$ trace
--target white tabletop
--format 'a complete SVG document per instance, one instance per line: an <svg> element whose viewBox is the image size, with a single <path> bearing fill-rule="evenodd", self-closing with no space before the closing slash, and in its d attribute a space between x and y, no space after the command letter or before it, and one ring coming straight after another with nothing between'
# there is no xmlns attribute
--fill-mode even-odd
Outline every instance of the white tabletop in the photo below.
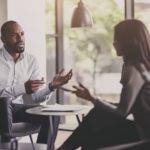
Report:
<svg viewBox="0 0 150 150"><path fill-rule="evenodd" d="M30 114L38 115L51 116L60 116L75 115L85 114L92 108L91 106L79 105L58 105L54 104L56 105L43 105L27 109L26 112Z"/></svg>

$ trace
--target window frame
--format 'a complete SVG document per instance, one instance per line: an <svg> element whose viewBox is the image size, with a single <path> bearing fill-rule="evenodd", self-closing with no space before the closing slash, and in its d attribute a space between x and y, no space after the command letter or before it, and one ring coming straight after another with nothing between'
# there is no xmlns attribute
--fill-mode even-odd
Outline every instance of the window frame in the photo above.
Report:
<svg viewBox="0 0 150 150"><path fill-rule="evenodd" d="M63 15L64 17L63 10L64 6L63 5L64 0L55 0L55 33L53 34L47 34L46 37L51 38L55 38L56 47L55 51L56 55L56 60L55 58L56 64L56 72L57 74L60 70L60 69L64 67L64 30ZM134 17L134 0L124 0L124 15L125 19L133 19ZM57 90L56 93L56 102L62 104L64 103L64 92L59 90Z"/></svg>

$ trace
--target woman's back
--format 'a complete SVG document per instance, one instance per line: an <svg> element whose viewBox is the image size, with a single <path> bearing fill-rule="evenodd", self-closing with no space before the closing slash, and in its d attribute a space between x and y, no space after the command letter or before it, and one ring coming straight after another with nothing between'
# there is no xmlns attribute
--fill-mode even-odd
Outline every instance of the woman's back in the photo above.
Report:
<svg viewBox="0 0 150 150"><path fill-rule="evenodd" d="M145 82L141 89L141 90L138 96L137 97L135 104L133 108L132 112L134 116L138 129L141 136L141 138L150 138L150 82L148 78L150 77L150 72L149 72L146 70L142 71L138 69L137 69L141 74L141 76ZM139 80L136 81L139 82ZM143 74L144 71L144 76Z"/></svg>

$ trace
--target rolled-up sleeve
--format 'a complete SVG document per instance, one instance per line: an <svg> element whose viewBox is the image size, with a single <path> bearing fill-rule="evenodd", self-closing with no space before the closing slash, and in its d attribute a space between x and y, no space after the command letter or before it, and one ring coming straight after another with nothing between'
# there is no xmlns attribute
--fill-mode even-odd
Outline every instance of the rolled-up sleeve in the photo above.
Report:
<svg viewBox="0 0 150 150"><path fill-rule="evenodd" d="M19 83L21 84L17 84L14 86L2 88L1 87L0 92L1 94L0 95L4 97L10 97L15 98L26 93L25 90L24 83Z"/></svg>

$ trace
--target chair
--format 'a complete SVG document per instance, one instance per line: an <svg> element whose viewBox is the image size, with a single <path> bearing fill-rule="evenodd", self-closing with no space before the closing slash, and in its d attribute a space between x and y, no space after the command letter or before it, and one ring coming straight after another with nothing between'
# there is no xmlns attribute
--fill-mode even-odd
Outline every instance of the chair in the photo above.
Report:
<svg viewBox="0 0 150 150"><path fill-rule="evenodd" d="M150 148L150 139L146 139L148 140L143 140L135 142L124 144L113 146L101 148L97 149L99 150L149 150Z"/></svg>
<svg viewBox="0 0 150 150"><path fill-rule="evenodd" d="M32 134L37 133L39 131L40 127L40 125L38 125L30 123L24 122L16 123L12 123L12 129L10 132L8 126L8 122L12 120L9 120L7 116L12 114L8 114L8 110L10 105L11 100L8 98L4 97L0 97L0 134L2 135L2 140L4 135L5 136L6 136L10 138L18 137L29 136L32 144L33 146L33 143ZM2 125L1 123L2 121L3 123ZM4 130L6 131L2 131L2 129ZM3 125L5 126L2 126Z"/></svg>
<svg viewBox="0 0 150 150"><path fill-rule="evenodd" d="M19 122L21 123L13 123L11 137L18 137L29 136L31 143L33 144L32 134L37 133L39 131L40 127L40 125L30 124L32 123Z"/></svg>

